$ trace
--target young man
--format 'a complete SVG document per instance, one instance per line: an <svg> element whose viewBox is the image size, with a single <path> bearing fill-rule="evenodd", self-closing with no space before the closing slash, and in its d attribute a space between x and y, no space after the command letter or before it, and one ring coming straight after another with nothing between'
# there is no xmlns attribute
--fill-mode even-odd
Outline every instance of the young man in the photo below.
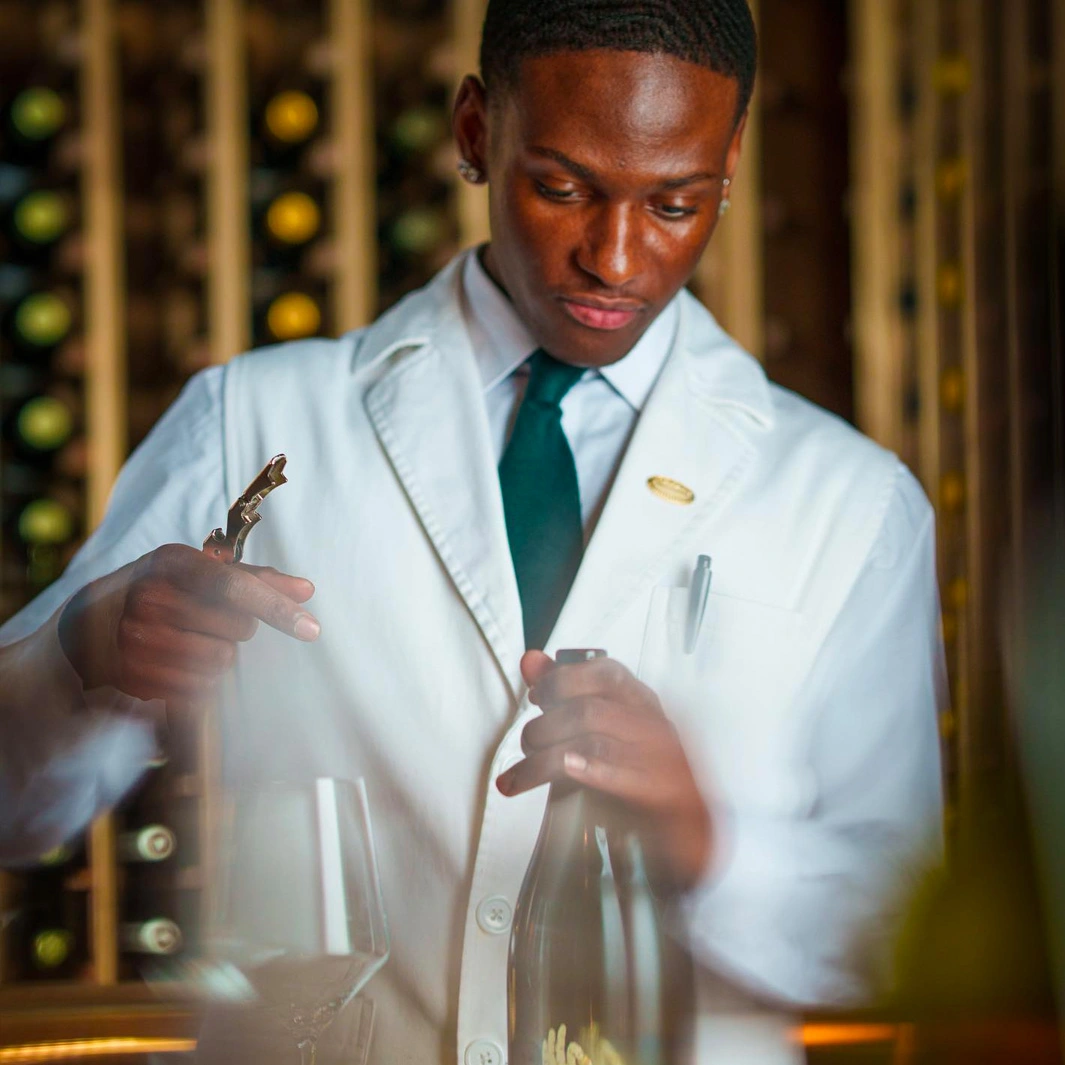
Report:
<svg viewBox="0 0 1065 1065"><path fill-rule="evenodd" d="M853 1003L867 987L858 946L880 927L903 865L937 843L940 794L935 716L940 682L931 511L900 463L836 419L779 389L683 289L727 204L754 74L755 32L744 0L491 0L484 29L482 76L462 83L453 120L465 178L489 184L492 237L372 326L336 341L309 341L264 351L198 375L122 472L108 517L60 581L4 629L0 734L0 852L26 860L79 828L133 784L153 750L159 699L172 720L224 676L221 722L230 777L365 776L373 806L394 951L374 986L377 1060L500 1062L505 1044L508 921L542 817L546 781L567 777L618 796L645 824L660 878L670 883L704 986L788 1003ZM276 451L288 454L290 484L267 501L249 556L273 568L219 565L196 549L250 477ZM713 588L692 654L672 624L700 553L713 556ZM611 659L557 668L543 652L567 646L605 646ZM755 1061L753 1043L729 1060Z"/></svg>

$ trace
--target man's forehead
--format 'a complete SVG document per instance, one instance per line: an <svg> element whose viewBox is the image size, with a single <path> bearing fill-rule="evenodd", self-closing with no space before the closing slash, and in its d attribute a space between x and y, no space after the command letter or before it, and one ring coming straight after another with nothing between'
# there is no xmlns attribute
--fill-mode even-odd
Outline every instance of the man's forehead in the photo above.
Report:
<svg viewBox="0 0 1065 1065"><path fill-rule="evenodd" d="M541 139L550 131L570 130L578 136L620 135L629 140L654 142L707 137L716 141L722 132L730 133L734 124L739 90L737 81L703 66L661 53L590 50L579 52L563 52L524 59L514 88L504 91L501 112L510 114L510 130L527 143Z"/></svg>

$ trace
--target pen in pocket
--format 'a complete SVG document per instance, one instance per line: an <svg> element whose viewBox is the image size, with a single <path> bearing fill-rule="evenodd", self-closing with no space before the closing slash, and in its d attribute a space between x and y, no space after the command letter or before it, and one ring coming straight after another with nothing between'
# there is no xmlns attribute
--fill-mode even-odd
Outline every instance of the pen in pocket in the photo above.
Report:
<svg viewBox="0 0 1065 1065"><path fill-rule="evenodd" d="M684 645L684 652L689 655L693 653L703 621L712 577L712 561L709 555L699 555L694 569L690 586Z"/></svg>

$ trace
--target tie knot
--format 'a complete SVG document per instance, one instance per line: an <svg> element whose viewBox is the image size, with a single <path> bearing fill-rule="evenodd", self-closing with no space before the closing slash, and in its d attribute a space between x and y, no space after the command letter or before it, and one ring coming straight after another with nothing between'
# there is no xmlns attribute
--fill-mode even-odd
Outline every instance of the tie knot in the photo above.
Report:
<svg viewBox="0 0 1065 1065"><path fill-rule="evenodd" d="M569 390L583 374L584 368L559 361L542 349L538 349L530 358L530 375L523 401L536 403L551 407L557 407Z"/></svg>

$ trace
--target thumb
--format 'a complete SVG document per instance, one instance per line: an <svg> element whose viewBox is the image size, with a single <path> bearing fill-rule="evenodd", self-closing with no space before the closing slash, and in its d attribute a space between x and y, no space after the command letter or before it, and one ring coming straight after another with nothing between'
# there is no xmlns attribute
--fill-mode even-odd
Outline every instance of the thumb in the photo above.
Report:
<svg viewBox="0 0 1065 1065"><path fill-rule="evenodd" d="M315 589L314 585L310 580L300 577L285 574L272 567L257 566L242 564L242 568L247 570L274 589L298 603L306 602L314 595Z"/></svg>
<svg viewBox="0 0 1065 1065"><path fill-rule="evenodd" d="M534 687L538 681L555 667L553 660L541 650L529 650L521 657L520 668L523 679L530 689Z"/></svg>

